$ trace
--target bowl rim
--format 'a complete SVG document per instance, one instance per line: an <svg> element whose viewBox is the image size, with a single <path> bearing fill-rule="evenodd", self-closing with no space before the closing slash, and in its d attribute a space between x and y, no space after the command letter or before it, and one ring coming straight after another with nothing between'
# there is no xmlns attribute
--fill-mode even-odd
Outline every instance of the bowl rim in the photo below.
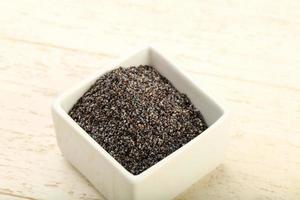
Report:
<svg viewBox="0 0 300 200"><path fill-rule="evenodd" d="M107 65L94 73L83 80L79 82L56 97L52 103L52 112L54 112L62 118L64 122L69 124L75 131L78 134L87 142L100 154L116 169L133 184L140 182L145 179L161 167L161 166L166 164L180 154L184 153L184 151L198 141L201 140L209 134L216 127L220 124L227 118L229 114L229 110L220 104L213 95L209 94L202 86L201 88L189 77L183 71L155 49L154 47L148 45L141 48L137 48L121 58L112 63ZM82 87L97 79L99 77L110 70L115 66L120 66L118 65L132 56L142 51L143 50L147 50L155 52L165 59L165 61L180 73L180 75L186 79L190 82L201 92L208 97L208 98L214 105L220 109L222 113L220 117L211 125L207 129L187 143L161 160L139 174L135 175L131 173L116 160L99 144L82 128L69 116L67 111L62 107L62 101L69 96Z"/></svg>

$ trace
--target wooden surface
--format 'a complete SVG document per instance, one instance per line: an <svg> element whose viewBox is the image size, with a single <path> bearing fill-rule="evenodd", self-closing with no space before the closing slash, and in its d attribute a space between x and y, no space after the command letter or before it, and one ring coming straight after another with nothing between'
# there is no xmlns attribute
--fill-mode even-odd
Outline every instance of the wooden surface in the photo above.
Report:
<svg viewBox="0 0 300 200"><path fill-rule="evenodd" d="M224 163L216 170L179 196L176 200L215 199L235 200L242 199L280 199L295 200L300 199L300 34L300 2L295 0L263 0L241 1L237 0L187 1L137 1L63 0L43 1L37 0L7 1L1 0L0 5L0 168L0 199L104 199L62 156L57 146L50 111L50 104L55 96L126 52L130 49L146 44L153 44L165 55L182 68L203 87L219 99L223 99L231 109L234 115L231 134L231 143Z"/></svg>

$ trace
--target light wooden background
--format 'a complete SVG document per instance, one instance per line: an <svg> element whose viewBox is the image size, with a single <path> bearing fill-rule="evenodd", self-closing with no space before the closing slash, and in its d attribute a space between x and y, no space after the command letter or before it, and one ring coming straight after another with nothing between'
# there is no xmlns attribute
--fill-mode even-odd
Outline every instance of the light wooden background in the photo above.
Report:
<svg viewBox="0 0 300 200"><path fill-rule="evenodd" d="M57 146L50 111L50 104L55 96L126 52L130 49L146 44L152 44L195 79L200 86L204 87L217 97L224 100L234 113L234 119L231 133L232 137L226 159L222 166L179 196L176 200L215 199L235 200L262 199L295 200L300 199L300 2L296 0L259 0L245 1L235 0L153 1L147 0L137 1L63 0L42 1L38 0L0 0L0 199L80 199L85 200L104 199L62 156Z"/></svg>

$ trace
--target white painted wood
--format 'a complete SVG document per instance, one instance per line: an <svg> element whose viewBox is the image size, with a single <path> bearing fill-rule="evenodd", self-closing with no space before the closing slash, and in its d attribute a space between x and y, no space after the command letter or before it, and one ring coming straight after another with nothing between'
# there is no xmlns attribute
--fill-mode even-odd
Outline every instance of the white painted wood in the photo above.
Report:
<svg viewBox="0 0 300 200"><path fill-rule="evenodd" d="M153 44L185 71L199 84L218 98L223 98L234 113L231 142L225 161L222 166L179 196L176 200L193 199L286 199L297 200L300 196L300 66L300 37L300 2L291 0L282 1L258 0L244 2L236 0L188 1L132 1L64 0L44 1L30 0L22 1L0 1L0 126L0 199L104 199L63 157L57 146L50 113L50 105L54 96L96 71L128 50L146 44Z"/></svg>

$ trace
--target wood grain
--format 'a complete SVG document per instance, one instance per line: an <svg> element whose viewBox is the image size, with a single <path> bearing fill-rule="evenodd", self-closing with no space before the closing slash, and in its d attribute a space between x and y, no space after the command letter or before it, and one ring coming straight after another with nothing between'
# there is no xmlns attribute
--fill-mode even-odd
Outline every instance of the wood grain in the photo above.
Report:
<svg viewBox="0 0 300 200"><path fill-rule="evenodd" d="M300 2L291 0L280 1L256 0L246 2L235 0L189 1L185 3L181 1L135 1L63 0L45 1L31 0L21 1L0 1L0 112L0 199L105 199L62 156L57 146L50 113L50 104L55 96L132 48L146 44L152 44L186 71L200 86L205 88L216 97L223 100L231 109L234 115L231 142L225 161L220 167L179 196L176 200L195 199L244 199L279 199L296 200L300 198L300 69L299 65L300 61Z"/></svg>

